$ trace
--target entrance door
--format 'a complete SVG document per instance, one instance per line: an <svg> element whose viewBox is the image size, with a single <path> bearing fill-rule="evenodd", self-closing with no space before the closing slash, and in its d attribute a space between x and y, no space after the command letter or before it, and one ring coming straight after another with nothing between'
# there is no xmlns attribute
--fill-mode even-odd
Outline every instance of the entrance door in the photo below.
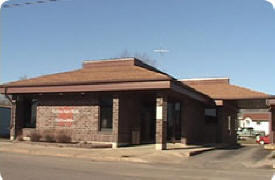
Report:
<svg viewBox="0 0 275 180"><path fill-rule="evenodd" d="M155 130L156 126L155 117L155 103L152 101L148 102L148 101L143 103L141 111L141 128L140 137L141 143L154 143L155 139Z"/></svg>
<svg viewBox="0 0 275 180"><path fill-rule="evenodd" d="M180 140L181 138L181 113L180 111L181 107L181 103L179 102L168 102L168 106L167 123L167 140L171 142L175 142L176 140Z"/></svg>

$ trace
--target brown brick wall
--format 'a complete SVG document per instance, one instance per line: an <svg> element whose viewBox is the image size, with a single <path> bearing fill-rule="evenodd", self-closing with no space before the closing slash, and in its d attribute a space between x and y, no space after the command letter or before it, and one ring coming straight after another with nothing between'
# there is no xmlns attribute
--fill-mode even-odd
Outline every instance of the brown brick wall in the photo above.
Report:
<svg viewBox="0 0 275 180"><path fill-rule="evenodd" d="M118 97L114 97L113 100L113 132L112 130L113 141L116 143L118 143L119 131L118 132L119 128L119 109L120 99Z"/></svg>
<svg viewBox="0 0 275 180"><path fill-rule="evenodd" d="M142 133L141 124L142 104L146 98L143 94L133 93L121 93L113 97L113 131L99 131L99 113L100 109L98 99L106 94L96 95L91 95L87 94L82 96L80 95L43 95L38 97L39 104L37 110L37 129L42 133L46 131L49 132L54 133L58 130L65 129L70 133L73 141L87 141L110 142L117 143L118 147L121 144L131 144L133 140L132 133L137 132ZM205 127L204 104L186 97L182 97L174 100L182 102L181 111L182 114L181 129L182 142L189 144L196 144L208 141L210 135ZM160 145L165 144L167 136L167 110L168 96L160 96L157 98L151 95L147 96L155 102L155 108L162 107L162 119L156 119L155 136L155 142ZM16 110L17 122L18 132L20 132L22 116L22 103L18 100ZM72 122L60 123L60 118L70 119L74 120ZM60 111L67 111L72 113L66 113L60 117ZM222 111L229 111L224 109L232 106L224 106ZM225 124L224 123L219 126L223 127L223 131L224 133ZM212 132L213 127L208 131ZM222 114L223 119L226 115ZM225 139L224 134L221 138Z"/></svg>
<svg viewBox="0 0 275 180"><path fill-rule="evenodd" d="M14 139L16 135L15 132L16 134L15 127L16 113L16 101L13 100L13 103L11 109L11 116L10 131L10 136L11 140L15 140Z"/></svg>
<svg viewBox="0 0 275 180"><path fill-rule="evenodd" d="M235 144L237 141L236 129L237 117L237 109L233 102L228 101L224 101L222 106L217 107L218 126L217 131L217 142L220 143ZM230 131L229 128L228 119L229 115L231 117L231 121Z"/></svg>
<svg viewBox="0 0 275 180"><path fill-rule="evenodd" d="M182 108L182 118L183 122L182 127L182 142L188 144L198 144L203 142L205 137L204 136L204 105L201 103L197 101L189 99L185 99Z"/></svg>
<svg viewBox="0 0 275 180"><path fill-rule="evenodd" d="M274 145L275 141L275 107L273 104L271 107L271 117L272 115L271 122L270 133L271 137L271 141Z"/></svg>
<svg viewBox="0 0 275 180"><path fill-rule="evenodd" d="M43 134L48 134L50 133L55 135L59 130L64 130L71 135L73 141L89 141L110 142L114 142L118 146L132 143L132 135L134 131L140 134L141 130L140 123L142 103L144 99L143 94L131 93L120 93L119 95L113 96L113 131L99 131L99 116L100 108L98 100L100 97L104 97L105 94L101 93L100 95L96 94L92 95L87 94L85 95L42 95L35 98L38 99L36 130ZM23 103L18 100L17 105L16 122L17 134L20 133L24 136L30 136L30 129L22 129L23 116L24 112ZM65 119L74 120L68 122L60 121ZM61 113L65 111L68 113ZM112 94L108 94L109 97ZM139 144L140 141L136 142Z"/></svg>
<svg viewBox="0 0 275 180"><path fill-rule="evenodd" d="M140 121L139 123L140 117L140 105L138 100L137 97L136 97L132 95L123 95L125 96L121 96L120 100L119 123L119 137L118 141L123 144L131 144L132 142L132 132L133 130L140 131Z"/></svg>
<svg viewBox="0 0 275 180"><path fill-rule="evenodd" d="M116 126L113 127L114 134L112 134L112 131L99 131L99 107L97 98L95 97L86 96L85 98L80 96L68 96L56 97L44 97L39 99L39 104L37 108L37 122L36 126L38 130L42 133L46 131L54 133L57 130L66 129L66 131L71 133L72 141L91 141L108 142L112 142L117 140L113 138L116 133ZM118 100L114 98L114 103L113 108L114 112L113 119L114 124L117 122L118 116L117 117L118 111ZM71 122L64 122L63 120L67 118L74 120ZM63 113L63 117L59 114L66 111L70 113Z"/></svg>
<svg viewBox="0 0 275 180"><path fill-rule="evenodd" d="M168 102L167 97L158 97L156 100L156 106L157 110L156 115L156 138L155 140L157 145L156 149L162 150L160 149L166 149L167 133L167 104ZM163 111L162 112L162 113L159 112ZM158 109L159 107L159 111Z"/></svg>
<svg viewBox="0 0 275 180"><path fill-rule="evenodd" d="M216 143L217 141L217 129L218 125L215 123L216 124L212 123L214 124L205 124L204 131L204 137L203 142L207 144L208 143Z"/></svg>
<svg viewBox="0 0 275 180"><path fill-rule="evenodd" d="M22 96L18 96L20 97L17 97L16 103L16 107L14 107L15 109L15 119L13 119L14 121L14 125L13 125L15 137L21 136L22 134L23 123L25 119L24 112L25 114L25 109L24 98Z"/></svg>
<svg viewBox="0 0 275 180"><path fill-rule="evenodd" d="M155 106L156 101L156 97L150 93L149 94L135 93L127 93L120 95L119 104L119 133L118 142L122 144L139 144L144 142L148 142L148 136L155 132L155 125L153 128L151 125L151 121L155 122L155 113L150 111L148 112L148 107L152 108L155 112L156 105ZM145 120L144 112L145 108L148 113L152 113L149 119ZM151 139L151 137L149 137L149 142L155 141L155 138Z"/></svg>

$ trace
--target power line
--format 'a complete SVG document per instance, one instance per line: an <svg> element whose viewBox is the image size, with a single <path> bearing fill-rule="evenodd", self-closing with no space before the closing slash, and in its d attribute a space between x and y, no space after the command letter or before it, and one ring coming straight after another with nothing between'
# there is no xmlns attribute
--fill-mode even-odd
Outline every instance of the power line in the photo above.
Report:
<svg viewBox="0 0 275 180"><path fill-rule="evenodd" d="M2 6L4 8L10 8L23 6L27 6L39 4L52 3L52 2L63 1L61 0L39 0L35 1L31 1L20 3L12 3L14 4L7 3Z"/></svg>

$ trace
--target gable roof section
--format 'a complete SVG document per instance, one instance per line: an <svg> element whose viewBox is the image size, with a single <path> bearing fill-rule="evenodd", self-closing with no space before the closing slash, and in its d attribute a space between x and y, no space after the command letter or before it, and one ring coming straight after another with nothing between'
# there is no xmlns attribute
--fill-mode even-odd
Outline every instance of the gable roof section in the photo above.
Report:
<svg viewBox="0 0 275 180"><path fill-rule="evenodd" d="M127 59L117 60L89 61L84 61L83 68L78 70L60 73L48 75L40 76L40 77L23 80L9 83L3 85L6 87L36 86L55 85L66 85L87 84L107 82L122 82L145 81L153 81L170 80L174 78L166 74L161 72L154 68L148 65L145 66L141 61L131 58Z"/></svg>
<svg viewBox="0 0 275 180"><path fill-rule="evenodd" d="M0 86L0 93L8 94L33 93L44 93L67 92L84 92L115 91L138 90L154 90L169 89L179 93L184 94L194 99L207 103L212 102L212 99L206 95L190 87L179 82L171 76L151 66L146 64L139 60L134 58L127 58L123 59L117 59L93 61L84 61L83 68L78 70L42 76L35 78L8 83Z"/></svg>
<svg viewBox="0 0 275 180"><path fill-rule="evenodd" d="M269 112L263 112L265 113L261 112L263 113L245 113L242 115L242 119L248 118L247 117L252 119L254 121L269 121L271 118L271 113Z"/></svg>
<svg viewBox="0 0 275 180"><path fill-rule="evenodd" d="M260 92L256 91L246 88L234 85L229 84L229 78L209 78L207 79L187 79L179 80L183 83L195 89L200 92L201 92L209 96L214 99L219 100L228 100L247 99L267 99L271 97L270 95Z"/></svg>

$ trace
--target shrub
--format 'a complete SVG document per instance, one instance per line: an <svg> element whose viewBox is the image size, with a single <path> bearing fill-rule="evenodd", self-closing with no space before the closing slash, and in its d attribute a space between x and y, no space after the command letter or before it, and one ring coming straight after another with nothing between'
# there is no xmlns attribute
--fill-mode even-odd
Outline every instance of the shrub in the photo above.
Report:
<svg viewBox="0 0 275 180"><path fill-rule="evenodd" d="M33 142L39 142L41 138L41 136L39 132L32 132L30 135L30 140Z"/></svg>
<svg viewBox="0 0 275 180"><path fill-rule="evenodd" d="M92 148L112 148L112 144L93 144Z"/></svg>
<svg viewBox="0 0 275 180"><path fill-rule="evenodd" d="M23 136L21 135L19 136L17 136L16 140L19 141L24 141Z"/></svg>
<svg viewBox="0 0 275 180"><path fill-rule="evenodd" d="M55 136L54 136L50 134L45 134L44 137L46 142L56 142Z"/></svg>
<svg viewBox="0 0 275 180"><path fill-rule="evenodd" d="M67 143L71 142L71 137L69 133L65 131L59 131L58 133L57 131L56 138L56 142L63 143Z"/></svg>

